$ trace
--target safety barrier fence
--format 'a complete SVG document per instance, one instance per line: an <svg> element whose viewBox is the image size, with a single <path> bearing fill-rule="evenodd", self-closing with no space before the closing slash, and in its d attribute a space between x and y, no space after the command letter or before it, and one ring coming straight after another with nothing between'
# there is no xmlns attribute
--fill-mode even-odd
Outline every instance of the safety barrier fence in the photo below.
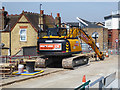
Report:
<svg viewBox="0 0 120 90"><path fill-rule="evenodd" d="M108 49L108 53L111 55L119 55L120 53L120 49Z"/></svg>
<svg viewBox="0 0 120 90"><path fill-rule="evenodd" d="M27 56L17 55L19 56L0 56L0 63L14 63L19 61L23 59L28 59L40 57L42 56L29 56L25 55Z"/></svg>
<svg viewBox="0 0 120 90"><path fill-rule="evenodd" d="M113 73L105 77L103 76L94 81L95 82L90 83L91 81L90 80L86 82L80 86L74 89L75 90L88 90L95 87L94 86L94 85L99 84L99 86L94 88L98 88L99 90L103 90L104 88L104 90L114 81L116 76L116 72ZM111 86L110 90L113 88Z"/></svg>

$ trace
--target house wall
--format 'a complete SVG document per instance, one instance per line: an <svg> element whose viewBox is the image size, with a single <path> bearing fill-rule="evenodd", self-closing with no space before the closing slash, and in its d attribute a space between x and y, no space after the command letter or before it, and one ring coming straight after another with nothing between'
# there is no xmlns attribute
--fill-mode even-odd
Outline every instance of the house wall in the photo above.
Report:
<svg viewBox="0 0 120 90"><path fill-rule="evenodd" d="M30 24L31 23L17 23L13 30L12 29L11 36L11 49L12 47L11 54L13 55L17 53L17 52L21 50L21 47L28 46L37 46L37 33L34 29ZM26 31L27 29L26 33L27 37L27 41L20 41L20 28L21 30L20 26L27 26Z"/></svg>
<svg viewBox="0 0 120 90"><path fill-rule="evenodd" d="M28 21L24 15L20 18L19 22L28 22Z"/></svg>
<svg viewBox="0 0 120 90"><path fill-rule="evenodd" d="M5 56L9 54L8 51L9 53L9 49L2 49L2 56Z"/></svg>
<svg viewBox="0 0 120 90"><path fill-rule="evenodd" d="M119 32L120 26L120 20L119 16L117 17L112 17L108 19L105 20L105 28L108 28L109 32L108 31L108 35L111 34L111 37L108 36L109 44L109 49L116 49L118 45L118 43L116 43L116 39L118 39L118 37L120 30Z"/></svg>
<svg viewBox="0 0 120 90"><path fill-rule="evenodd" d="M37 33L30 23L26 18L24 15L23 15L15 26L11 32L11 55L14 55L22 49L22 47L31 46L37 46ZM26 29L26 34L27 40L25 41L20 41L20 29L22 28Z"/></svg>
<svg viewBox="0 0 120 90"><path fill-rule="evenodd" d="M112 29L119 29L120 28L119 25L119 18L112 18Z"/></svg>
<svg viewBox="0 0 120 90"><path fill-rule="evenodd" d="M105 28L112 29L119 29L120 28L119 21L120 23L120 18L119 17L111 18L113 17L110 18L105 20Z"/></svg>
<svg viewBox="0 0 120 90"><path fill-rule="evenodd" d="M112 29L112 25L113 27L112 23L113 25L112 20L113 19L106 19L105 22L105 28Z"/></svg>
<svg viewBox="0 0 120 90"><path fill-rule="evenodd" d="M108 30L109 29L105 28L103 30L103 38L104 46L104 50L108 50Z"/></svg>
<svg viewBox="0 0 120 90"><path fill-rule="evenodd" d="M113 29L112 32L112 49L114 49L118 46L116 42L116 39L118 39L118 33L119 33L118 29Z"/></svg>
<svg viewBox="0 0 120 90"><path fill-rule="evenodd" d="M108 49L108 29L98 28L85 28L84 30L87 34L92 36L92 33L97 32L99 36L97 39L97 43L99 43L99 47L101 51L102 50Z"/></svg>
<svg viewBox="0 0 120 90"><path fill-rule="evenodd" d="M8 47L9 48L10 43L10 39L9 32L2 32L1 35L1 42L5 44L4 48L5 47ZM6 50L2 49L1 51L1 55L8 55L8 50Z"/></svg>

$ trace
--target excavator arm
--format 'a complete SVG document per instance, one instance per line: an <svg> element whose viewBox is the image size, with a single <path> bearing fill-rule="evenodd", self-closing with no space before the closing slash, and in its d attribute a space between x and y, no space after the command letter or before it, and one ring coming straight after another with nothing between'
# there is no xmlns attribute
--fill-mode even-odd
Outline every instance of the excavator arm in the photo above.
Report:
<svg viewBox="0 0 120 90"><path fill-rule="evenodd" d="M71 37L72 35L73 38L78 37L79 41L81 39L87 44L90 46L91 46L91 47L98 56L100 60L104 60L104 56L103 52L100 51L99 46L98 48L95 42L91 36L85 33L82 29L76 28L75 29L71 29L70 32L67 37Z"/></svg>

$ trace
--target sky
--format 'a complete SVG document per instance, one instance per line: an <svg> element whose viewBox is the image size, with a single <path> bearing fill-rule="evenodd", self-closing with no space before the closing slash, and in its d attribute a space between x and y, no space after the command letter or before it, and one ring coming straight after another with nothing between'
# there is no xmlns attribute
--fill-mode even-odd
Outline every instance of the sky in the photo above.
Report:
<svg viewBox="0 0 120 90"><path fill-rule="evenodd" d="M96 22L104 22L104 17L110 15L111 15L112 11L114 11L118 10L118 2L2 2L2 6L3 6L6 8L4 9L8 11L8 14L21 14L23 10L26 11L30 12L39 13L40 9L40 4L42 4L42 7L41 7L45 14L49 14L50 15L52 11L53 17L55 17L57 16L57 13L61 13L60 14L62 21L63 22L77 22L76 16L77 17L79 17L86 20Z"/></svg>

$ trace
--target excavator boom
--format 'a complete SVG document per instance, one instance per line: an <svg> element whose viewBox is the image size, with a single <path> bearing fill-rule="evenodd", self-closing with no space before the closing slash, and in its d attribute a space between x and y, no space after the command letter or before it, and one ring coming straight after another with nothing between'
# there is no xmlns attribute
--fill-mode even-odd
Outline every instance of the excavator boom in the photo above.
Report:
<svg viewBox="0 0 120 90"><path fill-rule="evenodd" d="M75 29L71 29L70 32L67 37L68 37L72 36L73 38L78 37L79 41L81 39L87 44L90 46L91 46L91 47L98 56L100 60L103 60L104 58L103 52L101 52L99 48L96 44L94 40L90 35L86 34L84 30L77 28L73 28Z"/></svg>

